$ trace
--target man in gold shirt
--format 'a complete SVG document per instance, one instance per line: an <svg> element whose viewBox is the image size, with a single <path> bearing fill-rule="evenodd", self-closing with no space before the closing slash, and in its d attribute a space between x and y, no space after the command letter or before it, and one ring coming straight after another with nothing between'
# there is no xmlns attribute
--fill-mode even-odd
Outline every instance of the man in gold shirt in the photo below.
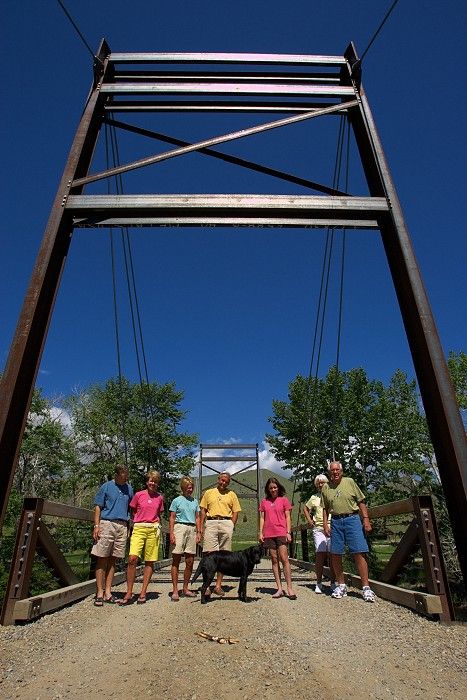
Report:
<svg viewBox="0 0 467 700"><path fill-rule="evenodd" d="M238 518L238 514L241 510L238 498L234 491L229 490L230 476L227 472L223 472L218 475L217 486L209 489L204 493L200 502L200 520L201 532L205 524L203 543L203 555L215 551L231 551L233 531ZM225 594L220 586L222 585L223 574L218 573L214 593L221 596Z"/></svg>
<svg viewBox="0 0 467 700"><path fill-rule="evenodd" d="M367 557L368 547L366 536L372 529L367 508L364 502L365 496L353 479L343 476L342 463L334 461L329 464L330 483L324 485L321 492L323 508L323 529L325 534L331 537L331 557L336 577L337 585L332 594L333 598L342 598L347 596L347 588L344 582L342 560L345 544L353 555L358 572L361 579L363 598L366 602L374 602L375 596L369 585ZM329 526L329 518L332 514L331 526Z"/></svg>

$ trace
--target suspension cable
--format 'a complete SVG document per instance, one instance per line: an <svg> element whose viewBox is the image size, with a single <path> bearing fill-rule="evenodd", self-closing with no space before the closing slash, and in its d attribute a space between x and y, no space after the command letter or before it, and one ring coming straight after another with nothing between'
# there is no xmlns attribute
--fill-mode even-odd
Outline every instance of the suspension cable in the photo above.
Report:
<svg viewBox="0 0 467 700"><path fill-rule="evenodd" d="M114 325L116 344L117 358L118 380L121 396L123 392L123 384L120 341L119 324L117 297L116 273L115 258L115 251L113 231L110 227L109 233L111 264L113 299ZM121 402L121 408L122 434L124 449L125 464L128 469L128 452L126 430L126 417L123 402ZM108 131L106 127L105 132L105 142L106 160L109 161L109 154ZM108 195L110 193L111 183L108 179L107 186Z"/></svg>
<svg viewBox="0 0 467 700"><path fill-rule="evenodd" d="M74 20L69 12L65 6L62 0L56 0L79 36L81 40L95 61L96 61L102 65L103 63L101 59L95 54Z"/></svg>

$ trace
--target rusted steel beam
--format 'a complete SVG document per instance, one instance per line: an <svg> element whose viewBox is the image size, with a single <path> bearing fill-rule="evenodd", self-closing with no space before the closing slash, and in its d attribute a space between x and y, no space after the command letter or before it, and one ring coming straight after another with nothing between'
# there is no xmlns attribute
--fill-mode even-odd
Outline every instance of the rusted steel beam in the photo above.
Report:
<svg viewBox="0 0 467 700"><path fill-rule="evenodd" d="M435 514L431 496L421 496L413 499L419 539L424 565L428 593L439 595L442 603L443 611L440 617L442 621L451 621L455 619L454 607L452 602L448 580L440 543Z"/></svg>
<svg viewBox="0 0 467 700"><path fill-rule="evenodd" d="M270 95L297 97L297 96L322 98L327 97L340 98L353 97L354 93L352 88L339 85L307 84L276 84L268 82L252 84L244 83L193 83L165 82L135 83L121 82L119 83L108 83L102 86L102 93L108 95L137 95L141 94L148 95L225 95L229 96L236 95L240 96L251 95Z"/></svg>
<svg viewBox="0 0 467 700"><path fill-rule="evenodd" d="M380 576L380 580L385 583L394 583L401 570L410 558L419 545L419 536L417 522L415 518L409 525L391 556Z"/></svg>
<svg viewBox="0 0 467 700"><path fill-rule="evenodd" d="M46 557L51 567L61 583L67 586L74 585L80 581L71 568L58 546L44 522L40 522L38 534L37 547L40 548Z"/></svg>
<svg viewBox="0 0 467 700"><path fill-rule="evenodd" d="M258 113L267 112L285 113L289 112L304 113L323 108L323 102L303 101L298 102L274 101L269 102L265 100L257 101L250 100L234 101L225 99L221 100L189 100L177 99L173 101L153 99L149 100L128 99L126 100L110 101L105 105L105 110L112 113L127 112L226 112L241 112ZM345 112L345 104L342 111Z"/></svg>
<svg viewBox="0 0 467 700"><path fill-rule="evenodd" d="M43 499L29 498L24 500L16 537L15 547L9 573L9 577L5 592L0 619L2 625L12 624L14 617L14 609L16 602L28 595L30 579L40 525L43 503Z"/></svg>
<svg viewBox="0 0 467 700"><path fill-rule="evenodd" d="M464 580L467 583L467 549L465 545L465 525L467 521L467 444L465 431L450 378L444 353L401 208L367 98L358 78L351 75L352 67L358 60L354 47L350 45L345 54L348 61L347 79L359 96L359 109L349 110L349 116L356 139L371 195L377 197L386 196L390 208L388 214L380 218L381 234L412 356L450 518Z"/></svg>
<svg viewBox="0 0 467 700"><path fill-rule="evenodd" d="M92 510L52 501L44 500L43 509L43 515L46 515L84 521L93 521L94 510Z"/></svg>
<svg viewBox="0 0 467 700"><path fill-rule="evenodd" d="M112 52L110 56L111 63L133 64L150 63L154 64L163 63L189 63L210 64L214 63L233 64L294 65L342 66L346 61L342 56L326 55L250 53L210 53L206 52L188 53L175 52L171 53L149 52L145 53L125 52Z"/></svg>
<svg viewBox="0 0 467 700"><path fill-rule="evenodd" d="M203 148L243 138L249 136L329 114L341 112L343 108L348 109L359 104L354 100L313 111L308 113L295 115L270 122L214 137L196 143L144 158L125 165L116 167L85 177L78 177L72 182L72 187L81 186L95 181L143 167L172 158L196 151Z"/></svg>
<svg viewBox="0 0 467 700"><path fill-rule="evenodd" d="M409 513L413 513L414 507L412 498L402 500L380 505L369 508L369 514L370 518L376 518Z"/></svg>
<svg viewBox="0 0 467 700"><path fill-rule="evenodd" d="M0 387L0 531L3 522L33 390L60 280L71 240L72 222L65 206L70 186L74 179L84 176L88 171L102 119L102 102L99 90L99 73L96 78L76 133L46 228L16 330ZM104 62L109 49L104 41L100 48L99 56Z"/></svg>

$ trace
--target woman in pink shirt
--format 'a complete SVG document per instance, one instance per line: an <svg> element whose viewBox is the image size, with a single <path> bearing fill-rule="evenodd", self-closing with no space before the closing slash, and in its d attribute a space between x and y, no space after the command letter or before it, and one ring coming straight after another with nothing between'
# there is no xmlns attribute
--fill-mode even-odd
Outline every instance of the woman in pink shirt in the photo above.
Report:
<svg viewBox="0 0 467 700"><path fill-rule="evenodd" d="M275 478L269 478L265 487L266 498L262 500L259 508L260 516L259 539L269 550L272 562L272 567L277 589L272 598L279 598L285 595L281 581L280 562L282 566L289 599L295 600L296 596L292 587L290 562L289 562L287 545L291 542L291 519L290 514L292 506L285 494L285 487Z"/></svg>
<svg viewBox="0 0 467 700"><path fill-rule="evenodd" d="M137 600L138 605L146 602L146 592L152 576L155 561L159 559L160 533L160 517L164 510L164 497L157 491L160 481L160 473L151 469L146 475L146 489L135 494L129 505L132 512L134 525L131 537L127 573L127 591L124 598L120 601L120 605L126 605L131 602L133 595L133 589L136 573L136 567L139 559L144 559L145 564L143 574L143 581L141 591Z"/></svg>

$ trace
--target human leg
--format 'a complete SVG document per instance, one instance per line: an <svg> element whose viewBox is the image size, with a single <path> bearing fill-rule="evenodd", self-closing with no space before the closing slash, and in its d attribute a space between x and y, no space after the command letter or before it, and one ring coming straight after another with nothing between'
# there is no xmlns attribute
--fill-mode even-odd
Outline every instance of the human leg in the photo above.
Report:
<svg viewBox="0 0 467 700"><path fill-rule="evenodd" d="M106 583L106 574L108 566L108 561L109 557L97 557L96 562L95 572L96 584L96 599L103 599Z"/></svg>
<svg viewBox="0 0 467 700"><path fill-rule="evenodd" d="M232 551L232 539L234 526L231 520L226 521L216 521L217 525L218 551ZM222 588L223 574L218 571L216 579L216 584L213 590L214 593L220 596L224 595Z"/></svg>
<svg viewBox="0 0 467 700"><path fill-rule="evenodd" d="M353 553L354 559L362 584L362 588L369 586L369 575L368 564L367 559L365 553Z"/></svg>
<svg viewBox="0 0 467 700"><path fill-rule="evenodd" d="M171 596L174 601L179 599L178 587L179 567L182 555L172 553L171 577L173 589L172 596Z"/></svg>
<svg viewBox="0 0 467 700"><path fill-rule="evenodd" d="M276 592L274 595L279 598L283 593L282 587L281 576L279 565L277 549L270 548L269 552L271 557L272 569L274 577L276 586Z"/></svg>
<svg viewBox="0 0 467 700"><path fill-rule="evenodd" d="M185 568L183 580L183 591L184 595L190 597L195 595L189 588L189 583L191 578L194 562L194 554L186 553L185 556Z"/></svg>
<svg viewBox="0 0 467 700"><path fill-rule="evenodd" d="M153 573L154 567L154 562L150 561L145 561L143 573L143 578L142 587L140 592L139 597L137 602L145 602L146 598L147 589L149 585Z"/></svg>
<svg viewBox="0 0 467 700"><path fill-rule="evenodd" d="M136 576L136 568L138 560L138 556L134 555L130 555L128 560L127 573L127 590L121 602L127 602L131 600L133 595L133 589Z"/></svg>
<svg viewBox="0 0 467 700"><path fill-rule="evenodd" d="M282 567L289 597L296 597L292 587L291 573L291 569L288 555L287 544L279 544L278 547L278 554Z"/></svg>
<svg viewBox="0 0 467 700"><path fill-rule="evenodd" d="M115 571L115 567L116 557L111 556L108 557L105 575L105 584L104 588L105 588L104 598L107 600L112 597L112 592L111 590Z"/></svg>

